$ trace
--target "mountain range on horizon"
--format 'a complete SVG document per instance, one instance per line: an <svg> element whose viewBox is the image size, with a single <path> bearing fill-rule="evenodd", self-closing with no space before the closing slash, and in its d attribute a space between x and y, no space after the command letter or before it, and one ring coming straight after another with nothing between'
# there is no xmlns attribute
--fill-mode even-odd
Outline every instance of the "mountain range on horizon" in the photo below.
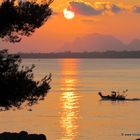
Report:
<svg viewBox="0 0 140 140"><path fill-rule="evenodd" d="M90 34L83 37L77 38L72 42L66 43L65 44L61 49L60 51L67 51L78 52L89 51L87 52L94 51L105 51L109 50L120 51L126 50L131 51L135 51L140 50L140 39L136 39L132 40L129 44L126 44L121 41L115 37L111 35L105 35L97 33L93 33L95 34Z"/></svg>

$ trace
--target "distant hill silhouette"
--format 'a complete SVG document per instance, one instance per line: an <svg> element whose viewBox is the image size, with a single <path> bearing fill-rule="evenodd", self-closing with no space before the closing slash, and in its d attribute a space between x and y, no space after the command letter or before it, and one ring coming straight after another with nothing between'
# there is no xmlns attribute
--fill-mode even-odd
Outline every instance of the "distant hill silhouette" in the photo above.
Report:
<svg viewBox="0 0 140 140"><path fill-rule="evenodd" d="M121 41L113 36L109 35L105 35L96 33L92 34L90 34L80 38L76 38L73 42L69 43L67 43L62 47L62 51L70 51L75 52L92 51L102 51L113 50L118 51L129 50L133 51L134 50L140 50L140 40L137 39L132 41L130 44L126 44Z"/></svg>
<svg viewBox="0 0 140 140"><path fill-rule="evenodd" d="M128 50L140 50L140 39L136 39L132 41L128 46Z"/></svg>

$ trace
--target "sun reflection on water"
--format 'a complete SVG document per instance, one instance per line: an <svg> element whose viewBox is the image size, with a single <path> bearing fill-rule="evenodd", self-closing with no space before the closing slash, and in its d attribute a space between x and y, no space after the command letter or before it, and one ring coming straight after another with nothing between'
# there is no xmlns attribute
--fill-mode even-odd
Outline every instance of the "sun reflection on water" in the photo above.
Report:
<svg viewBox="0 0 140 140"><path fill-rule="evenodd" d="M62 111L60 113L61 117L60 121L60 125L62 129L63 133L61 139L62 140L74 140L78 135L78 130L79 124L78 126L79 112L79 106L80 108L79 101L79 96L77 92L75 92L76 90L77 85L77 80L76 76L70 76L72 75L76 75L77 70L76 67L77 60L73 60L65 59L67 60L63 60L62 65L63 70L62 71L65 76L64 77L63 81L64 87L64 91L61 95L61 99L60 99L62 104L61 105ZM71 65L68 65L69 64Z"/></svg>

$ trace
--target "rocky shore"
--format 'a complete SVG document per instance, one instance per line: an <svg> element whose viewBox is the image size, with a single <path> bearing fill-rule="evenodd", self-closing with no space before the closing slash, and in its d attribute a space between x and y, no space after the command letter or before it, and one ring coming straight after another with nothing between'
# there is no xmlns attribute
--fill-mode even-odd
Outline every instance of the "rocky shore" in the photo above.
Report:
<svg viewBox="0 0 140 140"><path fill-rule="evenodd" d="M16 133L6 132L0 133L0 140L47 140L46 136L43 134L29 134L25 131L20 131L22 132Z"/></svg>

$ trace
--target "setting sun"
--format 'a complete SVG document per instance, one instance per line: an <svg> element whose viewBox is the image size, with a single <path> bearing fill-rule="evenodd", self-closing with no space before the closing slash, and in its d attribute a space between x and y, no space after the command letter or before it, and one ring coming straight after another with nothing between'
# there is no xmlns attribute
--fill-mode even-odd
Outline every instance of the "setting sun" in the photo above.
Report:
<svg viewBox="0 0 140 140"><path fill-rule="evenodd" d="M69 10L66 8L63 10L64 17L67 19L73 19L75 15L75 13L74 12Z"/></svg>

